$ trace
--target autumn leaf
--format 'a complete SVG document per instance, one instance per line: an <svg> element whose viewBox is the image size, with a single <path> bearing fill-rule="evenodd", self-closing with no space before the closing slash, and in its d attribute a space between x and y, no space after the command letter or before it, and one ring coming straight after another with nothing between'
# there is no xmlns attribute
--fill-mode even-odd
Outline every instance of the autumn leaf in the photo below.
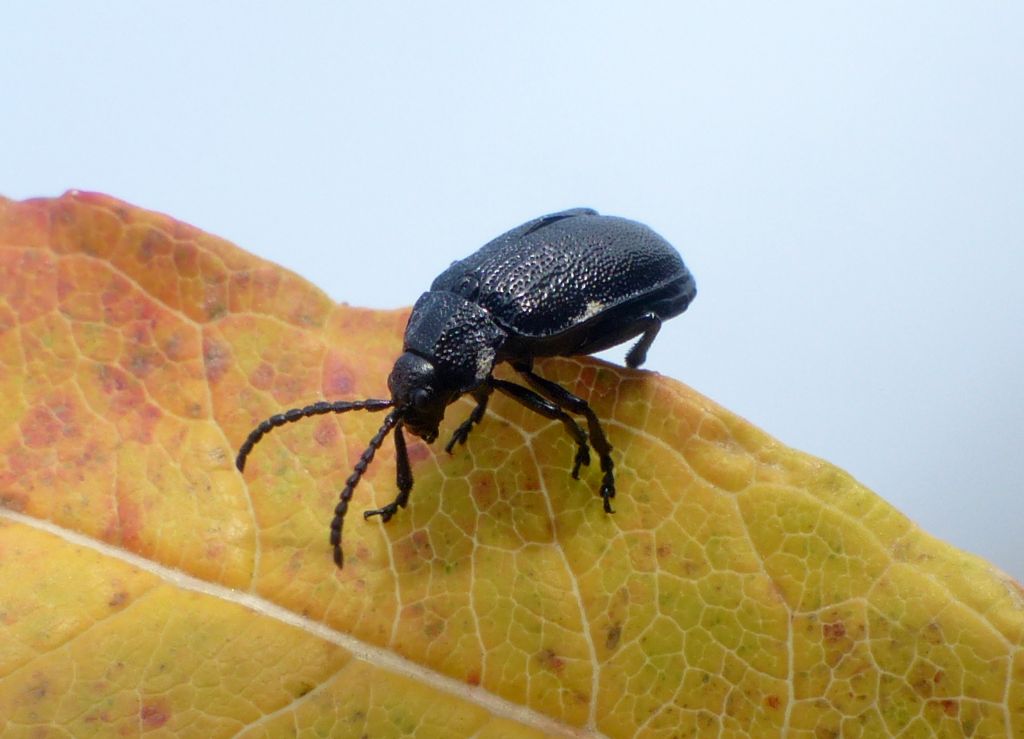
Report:
<svg viewBox="0 0 1024 739"><path fill-rule="evenodd" d="M381 417L367 413L319 417L272 432L252 453L244 477L233 466L233 453L255 423L274 412L315 400L387 397L385 379L398 352L407 311L369 311L334 304L308 282L189 226L100 195L70 193L59 199L0 203L0 731L4 736L175 735L494 736L1024 736L1024 592L988 563L933 539L843 471L779 443L676 380L584 359L546 361L539 371L590 400L613 442L619 493L613 517L602 510L593 466L572 481L573 444L562 428L496 395L484 423L454 455L409 439L416 484L409 506L386 525L351 515L345 533L346 567L332 564L327 527L338 492ZM356 492L357 510L387 504L394 496L394 450L387 443ZM448 411L442 439L473 407L465 399Z"/></svg>

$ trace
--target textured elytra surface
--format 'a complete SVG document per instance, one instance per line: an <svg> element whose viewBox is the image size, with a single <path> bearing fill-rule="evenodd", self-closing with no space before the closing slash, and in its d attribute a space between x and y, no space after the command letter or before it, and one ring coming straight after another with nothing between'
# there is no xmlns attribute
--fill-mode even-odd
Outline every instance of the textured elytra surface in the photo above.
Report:
<svg viewBox="0 0 1024 739"><path fill-rule="evenodd" d="M501 325L521 336L544 337L562 333L597 313L641 295L647 295L671 282L680 282L682 293L692 294L693 280L675 249L647 226L626 219L599 215L586 209L577 209L530 221L505 233L466 258L453 264L435 279L430 288L458 293L484 306Z"/></svg>
<svg viewBox="0 0 1024 739"><path fill-rule="evenodd" d="M255 421L282 408L320 398L382 397L407 313L366 311L335 305L307 283L193 228L102 196L79 195L0 207L0 734L327 735L526 736L546 733L617 736L1019 736L1024 734L1024 599L1018 586L982 561L933 540L843 472L782 445L676 381L585 360L544 362L538 370L588 398L606 424L617 463L616 515L602 512L595 468L570 479L573 448L562 428L495 396L488 418L454 456L413 441L410 450L417 482L409 507L386 526L352 515L345 530L346 569L334 570L326 529L338 490L381 417L372 413L319 418L274 431L253 453L244 478L232 468L233 452ZM387 444L356 493L356 509L386 504L394 495L394 454ZM451 408L441 431L448 434L472 406L466 401Z"/></svg>

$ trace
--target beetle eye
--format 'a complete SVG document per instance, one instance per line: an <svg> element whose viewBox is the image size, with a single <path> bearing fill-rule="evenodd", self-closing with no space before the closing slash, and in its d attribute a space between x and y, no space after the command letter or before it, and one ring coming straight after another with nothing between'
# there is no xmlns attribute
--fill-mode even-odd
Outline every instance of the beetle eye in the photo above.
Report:
<svg viewBox="0 0 1024 739"><path fill-rule="evenodd" d="M430 402L431 393L425 388L417 388L411 392L410 400L412 405L417 411L423 411L426 409Z"/></svg>

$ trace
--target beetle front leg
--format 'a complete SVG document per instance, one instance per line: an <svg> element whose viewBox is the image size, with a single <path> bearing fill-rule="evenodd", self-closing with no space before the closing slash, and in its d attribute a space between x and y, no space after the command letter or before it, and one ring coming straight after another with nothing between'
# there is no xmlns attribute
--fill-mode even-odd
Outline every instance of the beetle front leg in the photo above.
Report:
<svg viewBox="0 0 1024 739"><path fill-rule="evenodd" d="M393 501L382 508L364 511L364 520L377 515L381 516L383 522L388 522L397 511L399 507L406 507L413 484L413 479L404 436L400 423L395 429L394 439L396 451L396 482L399 492Z"/></svg>
<svg viewBox="0 0 1024 739"><path fill-rule="evenodd" d="M465 444L469 434L475 424L479 424L485 414L490 394L494 388L490 385L486 383L472 393L478 404L473 410L467 420L462 423L455 431L444 449L449 455L457 444Z"/></svg>
<svg viewBox="0 0 1024 739"><path fill-rule="evenodd" d="M614 513L610 501L615 495L614 466L610 453L612 448L604 434L598 418L587 402L567 390L556 383L536 375L529 364L518 363L512 365L533 387L559 407L586 417L591 442L599 456L601 468L604 473L600 492L604 503L604 510L608 513Z"/></svg>
<svg viewBox="0 0 1024 739"><path fill-rule="evenodd" d="M508 381L491 378L489 382L495 388L499 390L531 410L550 419L561 421L569 434L577 443L577 450L572 471L572 477L577 480L579 471L581 465L589 465L590 461L589 448L586 434L576 421L555 405L529 389Z"/></svg>

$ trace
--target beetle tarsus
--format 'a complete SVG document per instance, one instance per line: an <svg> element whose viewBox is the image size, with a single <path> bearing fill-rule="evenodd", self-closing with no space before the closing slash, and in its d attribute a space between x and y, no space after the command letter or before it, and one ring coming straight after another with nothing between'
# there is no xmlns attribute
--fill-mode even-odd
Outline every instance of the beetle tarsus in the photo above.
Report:
<svg viewBox="0 0 1024 739"><path fill-rule="evenodd" d="M399 506L397 502L394 501L381 508L368 510L363 512L364 519L368 519L374 516L380 516L383 522L385 523L389 521L397 511Z"/></svg>
<svg viewBox="0 0 1024 739"><path fill-rule="evenodd" d="M603 500L604 511L609 514L613 514L615 512L611 505L611 498L615 496L614 484L609 485L603 484L601 489L601 493Z"/></svg>
<svg viewBox="0 0 1024 739"><path fill-rule="evenodd" d="M364 521L374 516L380 516L384 523L388 522L395 514L399 507L405 508L408 502L410 492L413 486L413 481L404 434L402 430L402 424L398 423L395 429L394 439L396 450L396 483L399 493L392 502L378 509L367 510L363 512Z"/></svg>
<svg viewBox="0 0 1024 739"><path fill-rule="evenodd" d="M576 457L574 460L574 465L572 471L572 475L573 479L579 479L579 472L581 465L589 466L590 460L589 445L578 446Z"/></svg>
<svg viewBox="0 0 1024 739"><path fill-rule="evenodd" d="M451 454L456 445L465 444L473 427L481 422L485 414L492 387L488 384L484 384L477 390L473 392L473 397L477 400L477 404L469 416L453 433L445 448L446 453Z"/></svg>

